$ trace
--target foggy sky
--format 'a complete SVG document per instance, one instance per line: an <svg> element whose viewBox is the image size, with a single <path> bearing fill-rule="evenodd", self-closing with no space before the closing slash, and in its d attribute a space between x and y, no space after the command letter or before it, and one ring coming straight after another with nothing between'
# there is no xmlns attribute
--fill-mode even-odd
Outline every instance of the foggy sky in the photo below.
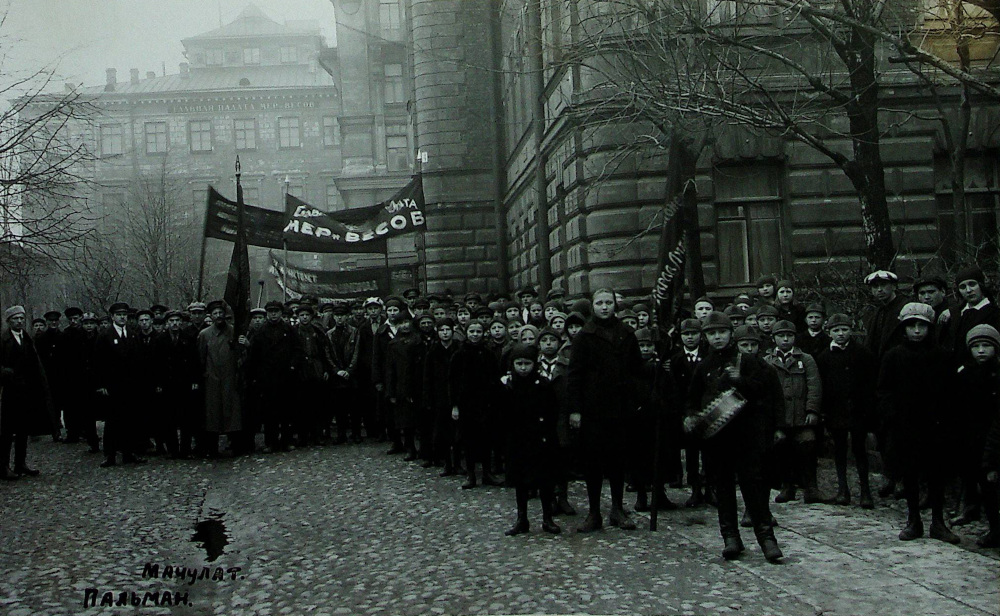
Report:
<svg viewBox="0 0 1000 616"><path fill-rule="evenodd" d="M181 39L217 28L222 23L230 23L252 0L0 0L0 10L6 9L7 17L0 30L0 79L46 68L55 70L54 87L61 89L65 80L90 86L104 84L106 68L117 68L119 80L127 79L130 68L137 68L143 76L150 70L161 76L165 62L166 74L177 74L179 63L184 61ZM270 18L280 23L290 20L317 19L329 46L335 43L334 8L329 0L253 0L255 4Z"/></svg>

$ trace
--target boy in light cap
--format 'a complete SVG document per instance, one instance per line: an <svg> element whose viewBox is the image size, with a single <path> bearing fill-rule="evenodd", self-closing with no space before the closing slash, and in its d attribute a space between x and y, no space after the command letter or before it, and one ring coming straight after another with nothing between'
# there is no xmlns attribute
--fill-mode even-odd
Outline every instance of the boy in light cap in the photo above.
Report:
<svg viewBox="0 0 1000 616"><path fill-rule="evenodd" d="M957 545L961 539L947 527L943 516L944 494L943 452L947 444L945 436L946 416L953 407L944 399L951 386L948 355L935 344L932 333L935 315L932 307L921 303L912 302L904 305L898 316L898 327L904 332L904 341L887 351L882 361L877 390L879 413L886 425L888 467L895 477L901 477L908 510L907 523L898 536L903 542L923 537L924 529L920 513L920 480L926 478L932 515L930 537Z"/></svg>
<svg viewBox="0 0 1000 616"><path fill-rule="evenodd" d="M1000 547L1000 513L998 509L996 484L988 481L982 465L987 435L992 425L997 419L1000 400L1000 364L997 353L1000 343L1000 332L991 325L982 324L972 327L965 338L971 358L958 367L954 391L959 395L959 402L951 409L956 416L952 424L955 428L955 461L962 483L964 502L960 515L951 521L952 525L963 525L976 520L985 512L990 531L976 542L982 547Z"/></svg>

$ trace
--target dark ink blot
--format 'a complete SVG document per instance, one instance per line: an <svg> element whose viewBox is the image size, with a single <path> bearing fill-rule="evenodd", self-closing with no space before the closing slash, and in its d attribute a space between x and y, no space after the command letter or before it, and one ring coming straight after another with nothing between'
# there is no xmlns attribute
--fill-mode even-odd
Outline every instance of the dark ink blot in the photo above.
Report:
<svg viewBox="0 0 1000 616"><path fill-rule="evenodd" d="M224 553L224 548L229 543L225 525L221 518L225 515L221 513L214 513L208 519L197 522L195 527L196 531L191 540L194 542L201 543L207 554L207 561L211 563Z"/></svg>

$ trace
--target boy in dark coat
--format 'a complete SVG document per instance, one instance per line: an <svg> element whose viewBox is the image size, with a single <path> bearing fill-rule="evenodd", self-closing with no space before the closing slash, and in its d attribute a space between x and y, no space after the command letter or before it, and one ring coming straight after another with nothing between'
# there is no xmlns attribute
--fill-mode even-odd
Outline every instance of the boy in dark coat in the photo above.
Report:
<svg viewBox="0 0 1000 616"><path fill-rule="evenodd" d="M851 319L845 314L839 313L831 316L828 327L832 339L825 348L817 354L816 361L823 384L823 409L826 428L830 431L834 442L834 457L838 481L838 491L834 501L837 505L849 505L851 497L847 480L847 452L849 439L854 456L860 481L860 507L871 510L874 506L870 489L868 456L866 442L875 405L875 392L878 364L873 354L862 345L852 341L853 332Z"/></svg>
<svg viewBox="0 0 1000 616"><path fill-rule="evenodd" d="M960 399L954 407L956 432L954 442L958 453L958 470L963 484L966 508L957 519L952 520L953 525L965 524L979 517L980 509L985 510L990 532L977 542L983 547L1000 547L1000 513L998 509L996 485L987 481L982 469L982 462L988 433L997 416L1000 402L1000 363L996 354L1000 346L1000 333L992 326L983 324L974 327L968 332L966 340L972 358L960 366L957 371L955 390Z"/></svg>
<svg viewBox="0 0 1000 616"><path fill-rule="evenodd" d="M507 441L506 480L516 489L517 519L513 527L505 532L508 537L528 532L527 506L529 489L538 489L543 512L542 530L556 535L562 530L552 519L553 490L557 475L558 441L556 433L556 420L558 405L554 388L550 381L537 373L537 346L518 344L511 351L512 375L502 394Z"/></svg>
<svg viewBox="0 0 1000 616"><path fill-rule="evenodd" d="M924 529L920 514L919 482L923 477L927 480L932 516L930 536L949 543L960 543L960 538L949 530L943 518L944 480L942 469L942 451L946 444L943 432L945 425L945 402L943 392L948 391L951 372L947 355L934 344L932 332L934 314L933 307L912 301L900 310L899 325L905 334L904 342L890 349L882 360L877 390L879 413L884 420L887 432L887 458L894 475L901 478L908 509L907 523L899 536L900 540L909 541L923 536Z"/></svg>
<svg viewBox="0 0 1000 616"><path fill-rule="evenodd" d="M484 327L477 321L471 321L466 329L466 340L452 358L449 373L449 396L452 406L452 419L457 421L465 451L468 480L461 488L471 489L477 486L476 463L481 464L483 468L482 481L484 485L502 485L492 474L489 467L492 442L490 432L493 408L500 384L500 364L484 342Z"/></svg>
<svg viewBox="0 0 1000 616"><path fill-rule="evenodd" d="M816 358L817 354L829 347L831 339L827 332L825 325L826 313L825 309L821 303L813 303L805 308L805 330L798 330L797 344L804 352Z"/></svg>
<svg viewBox="0 0 1000 616"><path fill-rule="evenodd" d="M394 425L396 430L401 431L406 455L403 461L412 461L417 459L415 436L417 424L417 413L420 406L420 396L423 383L423 360L426 350L420 334L413 329L413 321L407 317L400 321L396 337L388 344L385 377L385 393L394 411Z"/></svg>
<svg viewBox="0 0 1000 616"><path fill-rule="evenodd" d="M674 413L668 411L666 401L669 376L661 369L652 330L638 329L635 333L643 363L636 380L638 406L634 417L631 479L636 486L637 496L635 510L641 512L650 510L649 489L655 490L654 502L659 510L672 510L678 508L667 496L663 487L667 477L670 458L678 456L678 444L672 437L670 427L676 423ZM654 478L658 478L658 485L654 485ZM659 472L653 470L657 464Z"/></svg>
<svg viewBox="0 0 1000 616"><path fill-rule="evenodd" d="M564 343L558 332L548 326L539 333L538 373L551 383L556 394L557 407L556 431L558 442L558 448L556 462L556 479L553 498L553 514L575 515L577 510L568 502L568 478L572 459L571 448L571 439L568 420L569 412L567 405L566 378L568 367L568 351L565 355L562 351L572 344L568 341Z"/></svg>
<svg viewBox="0 0 1000 616"><path fill-rule="evenodd" d="M433 419L432 447L429 453L430 461L435 464L443 459L444 469L440 476L445 477L457 474L456 468L460 467L458 450L455 446L455 426L451 417L452 407L449 397L449 372L452 359L459 349L459 343L454 340L454 320L445 317L436 321L437 342L431 345L426 356L424 366L422 403Z"/></svg>
<svg viewBox="0 0 1000 616"><path fill-rule="evenodd" d="M671 390L675 405L682 404L685 400L695 369L704 358L706 352L702 337L701 320L694 318L682 320L680 327L681 346L667 361L664 367L672 378ZM698 442L683 435L681 425L675 425L673 429L685 445L685 458L687 473L687 480L693 492L685 504L686 507L697 507L706 501L703 489L703 478L700 467L699 460L701 454Z"/></svg>
<svg viewBox="0 0 1000 616"><path fill-rule="evenodd" d="M761 460L766 443L769 408L765 408L770 368L760 358L740 353L733 341L731 321L722 313L714 312L705 320L703 331L711 350L707 358L696 367L688 394L685 427L697 436L698 419L720 408L728 408L736 411L720 415L728 422L711 435L702 435L706 466L716 491L720 531L724 541L723 557L728 560L737 559L744 550L737 517L736 488L737 476L757 540L768 562L778 562L783 556L775 538L766 501L766 492L762 483Z"/></svg>

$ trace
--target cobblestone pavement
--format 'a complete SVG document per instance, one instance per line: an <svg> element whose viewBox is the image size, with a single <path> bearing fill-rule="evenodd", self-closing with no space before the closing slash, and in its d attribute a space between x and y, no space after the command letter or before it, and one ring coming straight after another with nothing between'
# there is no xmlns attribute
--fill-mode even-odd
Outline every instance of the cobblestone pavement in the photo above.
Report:
<svg viewBox="0 0 1000 616"><path fill-rule="evenodd" d="M92 614L287 614L640 613L644 614L933 615L951 616L997 614L1000 597L997 550L969 550L983 525L955 529L965 534L962 547L926 539L903 544L895 538L904 516L896 503L873 510L794 503L772 506L781 526L776 533L787 557L780 567L765 563L748 530L744 530L748 551L740 561L724 562L713 508L662 513L659 532L650 533L642 516L637 531L608 530L590 535L541 533L539 502L531 501L532 534L508 539L501 533L514 521L513 493L498 487L460 491L461 478L437 478L437 473L386 455L382 444L299 449L289 453L212 461L150 461L149 465L99 469L100 457L84 453L85 447L41 442L30 444L29 460L43 475L0 486L0 616ZM209 548L223 552L210 562L205 545L192 541L197 523L208 520L225 532L224 546L209 538ZM139 607L100 606L102 599L120 600L122 592L135 592ZM571 501L584 503L583 482L575 482ZM147 562L159 566L158 579L142 574ZM89 589L96 589L96 606L84 608ZM566 532L582 519L560 518ZM167 595L185 605L162 608ZM675 501L686 497L682 491L670 490Z"/></svg>

